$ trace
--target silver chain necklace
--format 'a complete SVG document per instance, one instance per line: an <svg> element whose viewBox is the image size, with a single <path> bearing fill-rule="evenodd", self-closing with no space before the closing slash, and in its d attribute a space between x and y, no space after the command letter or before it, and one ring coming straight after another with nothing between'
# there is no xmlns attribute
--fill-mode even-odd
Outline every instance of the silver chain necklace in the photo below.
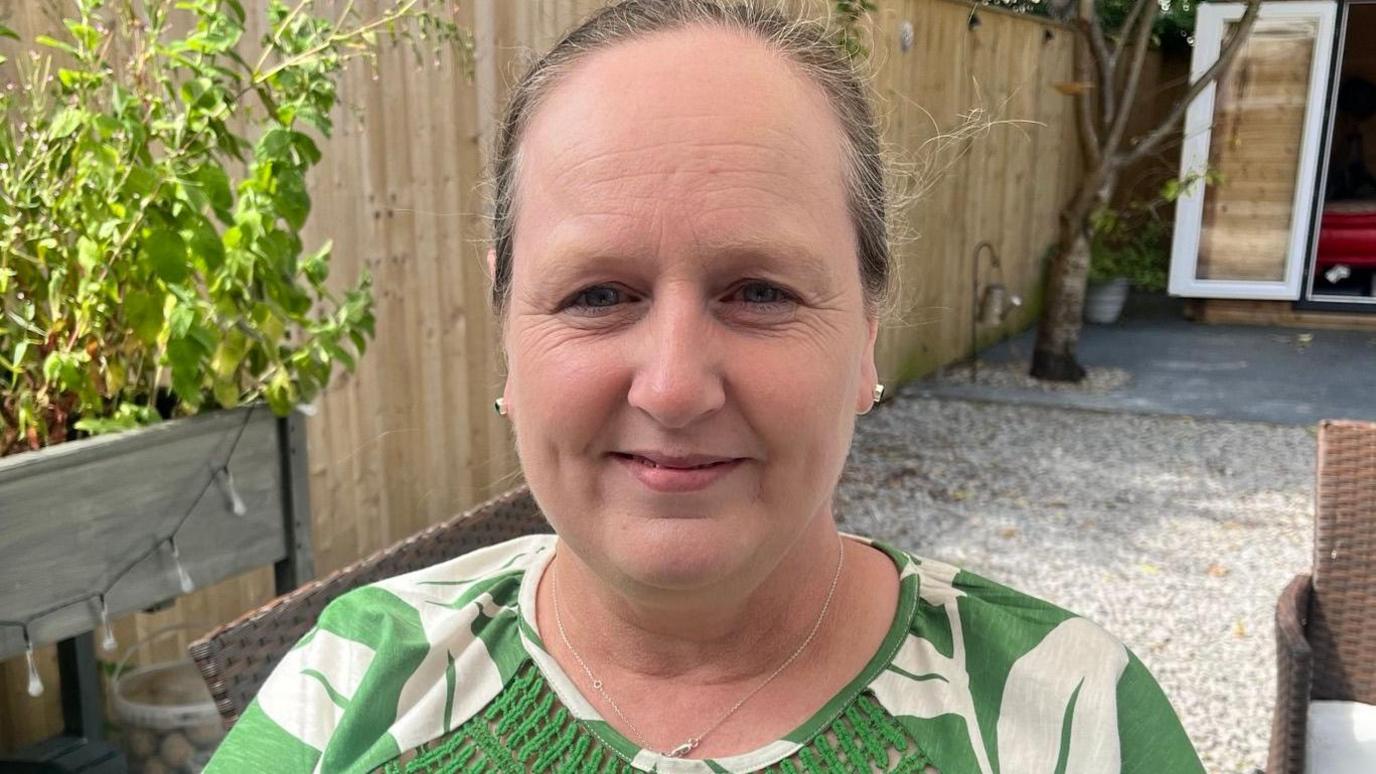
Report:
<svg viewBox="0 0 1376 774"><path fill-rule="evenodd" d="M672 758L683 757L698 747L702 738L719 727L752 697L771 682L802 653L814 638L829 608L840 577L844 561L844 539L838 537L839 543L838 560L835 573L820 612L806 638L782 664L719 717L705 730L674 748L660 754ZM552 578L552 598L557 627L564 645L579 663L594 688L611 707L633 735L637 744L644 749L651 749L634 723L627 718L618 705L606 691L602 680L596 678L583 658L573 646L567 636L560 613L557 578Z"/></svg>

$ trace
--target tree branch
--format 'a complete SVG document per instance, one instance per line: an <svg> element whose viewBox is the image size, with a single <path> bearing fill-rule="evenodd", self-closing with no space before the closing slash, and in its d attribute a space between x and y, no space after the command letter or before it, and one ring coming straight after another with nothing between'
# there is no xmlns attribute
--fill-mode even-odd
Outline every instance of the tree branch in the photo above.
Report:
<svg viewBox="0 0 1376 774"><path fill-rule="evenodd" d="M1179 122L1193 100L1211 83L1223 74L1232 63L1249 37L1260 9L1261 0L1248 0L1248 7L1239 21L1232 38L1222 50L1217 61L1196 80L1172 108L1166 120L1162 123L1124 156L1124 164L1131 164L1146 156L1162 141L1173 132L1173 127Z"/></svg>
<svg viewBox="0 0 1376 774"><path fill-rule="evenodd" d="M1115 84L1113 80L1113 66L1106 41L1098 18L1094 0L1080 0L1080 9L1077 24L1085 35L1089 50L1093 56L1099 75L1102 123L1105 127L1112 122L1115 111Z"/></svg>
<svg viewBox="0 0 1376 774"><path fill-rule="evenodd" d="M1125 42L1141 13L1148 4L1155 3L1157 0L1137 0L1130 11L1119 31L1119 36L1111 51L1110 59L1112 66L1112 74L1116 85L1118 73L1118 65L1121 60L1121 56L1125 48Z"/></svg>
<svg viewBox="0 0 1376 774"><path fill-rule="evenodd" d="M1133 42L1132 59L1121 101L1121 110L1114 118L1104 143L1104 155L1110 157L1115 156L1121 143L1132 109L1138 88L1152 29L1160 7L1156 0L1139 0L1138 6L1149 2L1148 7L1138 20ZM1125 36L1130 33L1129 28L1123 30Z"/></svg>
<svg viewBox="0 0 1376 774"><path fill-rule="evenodd" d="M1074 95L1075 109L1081 136L1081 144L1086 164L1091 169L1097 167L1102 157L1101 142L1092 112L1091 100L1095 97L1091 94L1080 93ZM1088 41L1084 40L1084 45L1076 47L1074 54L1076 77L1079 82L1086 82L1092 78L1088 61L1089 55L1087 51ZM1074 28L1080 32L1082 38L1088 37L1078 25Z"/></svg>

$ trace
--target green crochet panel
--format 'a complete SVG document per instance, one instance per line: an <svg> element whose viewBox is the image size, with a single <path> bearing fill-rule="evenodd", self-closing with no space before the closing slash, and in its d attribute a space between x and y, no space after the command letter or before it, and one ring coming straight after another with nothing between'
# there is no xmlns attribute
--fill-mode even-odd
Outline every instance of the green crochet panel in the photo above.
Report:
<svg viewBox="0 0 1376 774"><path fill-rule="evenodd" d="M595 774L629 774L638 771L567 711L536 667L528 662L486 709L451 732L402 755L376 770L382 774ZM825 729L789 757L763 770L768 774L856 774L860 772L881 772L885 774L939 774L910 734L867 693L862 693ZM724 770L709 761L714 770Z"/></svg>

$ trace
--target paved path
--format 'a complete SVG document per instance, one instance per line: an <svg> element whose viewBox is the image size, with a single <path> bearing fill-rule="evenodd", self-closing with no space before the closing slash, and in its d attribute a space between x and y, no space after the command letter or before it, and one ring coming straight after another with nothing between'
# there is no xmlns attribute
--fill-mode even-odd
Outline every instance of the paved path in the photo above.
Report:
<svg viewBox="0 0 1376 774"><path fill-rule="evenodd" d="M1376 419L1376 331L1338 331L1242 326L1211 326L1182 320L1176 303L1169 299L1139 298L1124 320L1112 325L1084 325L1078 355L1082 364L1127 371L1130 377L1120 388L1104 391L1054 391L1005 385L969 384L965 379L921 383L920 393L937 397L1260 421L1284 424L1313 424L1324 418ZM989 366L1029 363L1034 331L1028 331L980 354Z"/></svg>

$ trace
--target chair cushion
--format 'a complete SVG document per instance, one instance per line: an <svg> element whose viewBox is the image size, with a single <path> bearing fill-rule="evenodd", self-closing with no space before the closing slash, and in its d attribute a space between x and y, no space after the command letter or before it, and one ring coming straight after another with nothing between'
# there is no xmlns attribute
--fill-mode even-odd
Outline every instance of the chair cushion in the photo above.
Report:
<svg viewBox="0 0 1376 774"><path fill-rule="evenodd" d="M1376 251L1376 225L1357 228L1322 228L1319 234L1318 248L1319 254L1333 256L1353 255L1357 256L1368 255Z"/></svg>
<svg viewBox="0 0 1376 774"><path fill-rule="evenodd" d="M1376 771L1376 705L1355 702L1320 700L1309 704L1306 771L1310 774L1369 774Z"/></svg>

